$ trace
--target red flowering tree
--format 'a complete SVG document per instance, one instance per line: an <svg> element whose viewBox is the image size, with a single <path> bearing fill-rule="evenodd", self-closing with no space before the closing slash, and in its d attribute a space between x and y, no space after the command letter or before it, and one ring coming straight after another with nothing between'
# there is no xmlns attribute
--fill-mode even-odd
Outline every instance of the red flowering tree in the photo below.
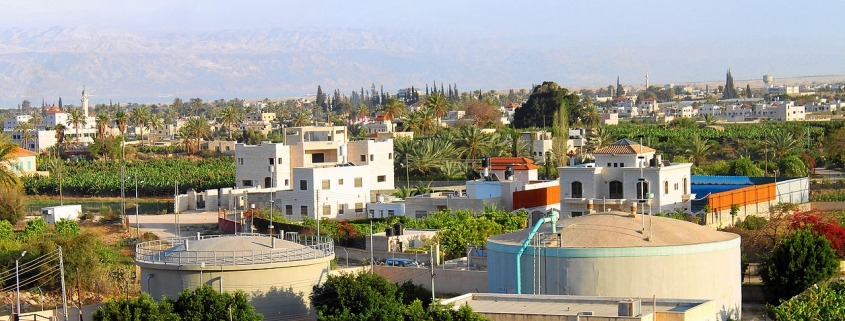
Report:
<svg viewBox="0 0 845 321"><path fill-rule="evenodd" d="M807 228L820 235L825 237L830 243L839 258L845 258L845 227L841 226L839 222L835 219L827 216L822 212L818 210L809 210L811 211L797 212L789 219L790 231L799 230Z"/></svg>

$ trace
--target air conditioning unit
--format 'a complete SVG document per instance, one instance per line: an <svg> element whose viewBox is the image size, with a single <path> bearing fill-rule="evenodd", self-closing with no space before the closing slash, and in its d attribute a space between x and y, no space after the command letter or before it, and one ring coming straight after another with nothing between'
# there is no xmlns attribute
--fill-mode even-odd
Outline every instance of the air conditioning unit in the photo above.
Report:
<svg viewBox="0 0 845 321"><path fill-rule="evenodd" d="M641 300L637 299L629 299L631 300L626 300L618 302L618 315L621 317L635 317L641 315Z"/></svg>

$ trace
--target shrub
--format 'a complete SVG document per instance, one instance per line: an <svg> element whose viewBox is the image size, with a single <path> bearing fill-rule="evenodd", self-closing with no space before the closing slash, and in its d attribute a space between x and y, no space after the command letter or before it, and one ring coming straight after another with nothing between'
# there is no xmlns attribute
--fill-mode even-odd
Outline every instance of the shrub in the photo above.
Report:
<svg viewBox="0 0 845 321"><path fill-rule="evenodd" d="M13 227L11 223L5 220L0 220L0 239L14 239L15 235Z"/></svg>
<svg viewBox="0 0 845 321"><path fill-rule="evenodd" d="M829 279L839 270L839 262L827 239L807 229L801 229L793 232L779 245L765 262L761 274L767 301L771 304L776 304L783 300L788 299L802 292L810 285Z"/></svg>
<svg viewBox="0 0 845 321"><path fill-rule="evenodd" d="M759 230L767 224L768 220L762 217L756 216L747 216L745 219L737 223L737 227L748 230Z"/></svg>
<svg viewBox="0 0 845 321"><path fill-rule="evenodd" d="M23 235L25 239L28 239L42 235L47 229L47 224L41 217L28 221L24 230Z"/></svg>
<svg viewBox="0 0 845 321"><path fill-rule="evenodd" d="M55 227L57 233L64 236L75 236L79 234L80 228L77 222L64 219L62 219L58 222L56 222Z"/></svg>

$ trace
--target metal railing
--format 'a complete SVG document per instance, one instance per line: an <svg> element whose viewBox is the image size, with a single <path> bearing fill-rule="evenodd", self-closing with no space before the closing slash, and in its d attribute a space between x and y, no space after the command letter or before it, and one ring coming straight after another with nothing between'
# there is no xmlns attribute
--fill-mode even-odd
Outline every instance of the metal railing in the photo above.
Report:
<svg viewBox="0 0 845 321"><path fill-rule="evenodd" d="M263 250L228 250L196 251L190 250L190 244L186 247L186 243L191 243L205 239L223 237L231 237L233 241L238 241L233 238L253 236L262 236L268 239L268 244L272 244L271 237L263 234L247 233L249 234L229 235L216 235L173 238L144 242L136 245L135 258L136 262L170 265L207 265L214 266L247 265L288 262L316 259L334 255L334 247L332 239L326 236L317 237L312 235L301 235L293 239L283 240L277 237L275 242L292 242L305 246L297 248L288 248L282 247Z"/></svg>

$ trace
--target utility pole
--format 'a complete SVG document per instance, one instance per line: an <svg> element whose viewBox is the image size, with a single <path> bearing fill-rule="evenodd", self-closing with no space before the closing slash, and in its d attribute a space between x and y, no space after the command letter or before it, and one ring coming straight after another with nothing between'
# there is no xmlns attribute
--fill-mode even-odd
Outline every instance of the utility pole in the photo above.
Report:
<svg viewBox="0 0 845 321"><path fill-rule="evenodd" d="M64 271L62 250L61 246L58 246L58 250L60 270L61 285L62 297L63 311L64 321L68 321L68 316L67 299L65 283Z"/></svg>
<svg viewBox="0 0 845 321"><path fill-rule="evenodd" d="M374 273L374 264L375 266L374 259L374 252L373 247L374 249L373 236L373 222L371 217L370 222L370 247L371 261L370 259L371 265L371 273Z"/></svg>
<svg viewBox="0 0 845 321"><path fill-rule="evenodd" d="M79 311L79 320L84 320L83 317L82 303L81 296L80 278L79 269L77 266L76 269L77 279L76 277L77 285L76 284L77 289L77 293L78 297L77 300L77 304Z"/></svg>
<svg viewBox="0 0 845 321"><path fill-rule="evenodd" d="M176 232L176 236L179 237L181 236L179 222L179 217L178 190L178 180L175 181L174 198L174 210L175 220Z"/></svg>
<svg viewBox="0 0 845 321"><path fill-rule="evenodd" d="M433 251L434 247L432 244L430 247L430 266L431 284L432 304L434 304L436 299L435 294L435 281L434 262L435 264L434 257L434 253Z"/></svg>

